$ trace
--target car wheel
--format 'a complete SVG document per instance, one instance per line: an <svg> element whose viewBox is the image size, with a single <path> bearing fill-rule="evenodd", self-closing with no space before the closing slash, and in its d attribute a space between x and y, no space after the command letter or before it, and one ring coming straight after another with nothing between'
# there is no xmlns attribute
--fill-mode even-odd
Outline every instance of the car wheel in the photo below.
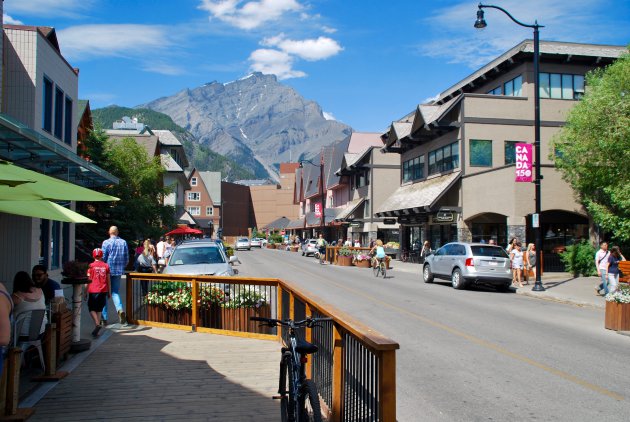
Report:
<svg viewBox="0 0 630 422"><path fill-rule="evenodd" d="M424 266L423 271L423 281L426 283L432 283L434 278L432 273L428 264Z"/></svg>
<svg viewBox="0 0 630 422"><path fill-rule="evenodd" d="M453 272L451 280L453 289L454 288L460 290L465 288L465 282L463 278L460 270L456 268Z"/></svg>
<svg viewBox="0 0 630 422"><path fill-rule="evenodd" d="M302 256L305 256L305 254L306 253L302 252Z"/></svg>

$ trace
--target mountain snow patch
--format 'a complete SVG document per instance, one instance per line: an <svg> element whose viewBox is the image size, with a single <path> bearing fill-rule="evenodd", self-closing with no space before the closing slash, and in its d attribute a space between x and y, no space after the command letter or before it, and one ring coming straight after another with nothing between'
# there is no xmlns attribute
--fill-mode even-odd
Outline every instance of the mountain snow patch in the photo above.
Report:
<svg viewBox="0 0 630 422"><path fill-rule="evenodd" d="M333 114L325 111L323 111L323 117L327 120L337 121Z"/></svg>

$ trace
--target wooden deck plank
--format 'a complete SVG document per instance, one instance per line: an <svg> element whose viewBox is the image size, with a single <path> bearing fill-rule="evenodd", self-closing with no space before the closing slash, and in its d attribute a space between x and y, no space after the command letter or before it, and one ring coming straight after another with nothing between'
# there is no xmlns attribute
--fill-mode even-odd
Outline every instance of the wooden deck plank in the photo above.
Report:
<svg viewBox="0 0 630 422"><path fill-rule="evenodd" d="M36 412L30 421L87 421L104 420L137 421L146 420L181 421L210 420L223 421L236 420L277 421L279 417L279 404L271 398L276 393L279 352L280 346L275 342L157 328L144 328L133 331L115 333L86 359L81 365L62 381L37 404Z"/></svg>

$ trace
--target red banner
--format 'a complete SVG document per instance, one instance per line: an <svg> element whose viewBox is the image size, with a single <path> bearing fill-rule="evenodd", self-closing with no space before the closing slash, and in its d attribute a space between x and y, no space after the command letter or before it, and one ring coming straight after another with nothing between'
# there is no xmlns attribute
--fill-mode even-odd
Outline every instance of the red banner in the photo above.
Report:
<svg viewBox="0 0 630 422"><path fill-rule="evenodd" d="M315 210L315 215L317 218L321 218L322 214L322 212L321 203L316 203L314 204Z"/></svg>
<svg viewBox="0 0 630 422"><path fill-rule="evenodd" d="M527 182L531 183L533 178L533 148L531 144L523 143L517 143L515 146L516 163L515 178L515 182Z"/></svg>

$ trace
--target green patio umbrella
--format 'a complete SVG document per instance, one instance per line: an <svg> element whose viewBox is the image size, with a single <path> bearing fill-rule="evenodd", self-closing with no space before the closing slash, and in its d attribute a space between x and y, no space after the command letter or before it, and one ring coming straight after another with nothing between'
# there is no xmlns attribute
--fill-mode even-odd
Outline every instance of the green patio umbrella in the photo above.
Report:
<svg viewBox="0 0 630 422"><path fill-rule="evenodd" d="M47 200L39 199L37 200L0 200L0 211L5 213L32 217L74 223L96 223L96 222L82 215L62 206Z"/></svg>
<svg viewBox="0 0 630 422"><path fill-rule="evenodd" d="M98 192L17 166L4 160L0 160L0 181L7 180L7 183L0 183L0 201L26 201L43 199L65 201L85 201L89 202L100 201L116 201L120 199L118 198ZM11 180L26 182L19 184L11 183Z"/></svg>

